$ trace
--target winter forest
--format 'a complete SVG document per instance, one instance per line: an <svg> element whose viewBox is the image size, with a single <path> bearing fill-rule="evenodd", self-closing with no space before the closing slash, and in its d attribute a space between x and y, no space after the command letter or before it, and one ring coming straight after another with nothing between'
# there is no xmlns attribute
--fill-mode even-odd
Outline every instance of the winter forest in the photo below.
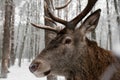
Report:
<svg viewBox="0 0 120 80"><path fill-rule="evenodd" d="M0 80L51 80L64 80L64 77L50 76L43 78L36 78L29 70L29 66L31 62L51 40L55 35L55 33L51 31L38 28L32 26L31 23L33 23L39 25L45 25L54 27L58 26L61 28L65 27L64 26L56 22L49 17L46 10L47 5L50 9L53 15L62 19L69 21L79 14L85 7L87 4L88 0L0 0ZM92 13L96 10L100 8L101 10L100 20L99 20L97 28L91 33L87 35L91 41L92 40L93 40L97 42L99 46L103 48L109 50L117 52L115 53L120 53L120 0L98 0L95 5L89 13L77 26L78 27L84 20L88 15Z"/></svg>

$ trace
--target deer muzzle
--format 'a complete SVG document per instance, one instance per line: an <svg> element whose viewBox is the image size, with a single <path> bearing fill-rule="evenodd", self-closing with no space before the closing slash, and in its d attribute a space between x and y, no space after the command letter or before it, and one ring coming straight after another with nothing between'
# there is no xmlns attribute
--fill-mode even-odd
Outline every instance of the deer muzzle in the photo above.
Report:
<svg viewBox="0 0 120 80"><path fill-rule="evenodd" d="M30 72L31 72L37 77L43 77L49 75L51 71L51 67L50 67L49 63L43 60L35 60L30 64L29 68Z"/></svg>

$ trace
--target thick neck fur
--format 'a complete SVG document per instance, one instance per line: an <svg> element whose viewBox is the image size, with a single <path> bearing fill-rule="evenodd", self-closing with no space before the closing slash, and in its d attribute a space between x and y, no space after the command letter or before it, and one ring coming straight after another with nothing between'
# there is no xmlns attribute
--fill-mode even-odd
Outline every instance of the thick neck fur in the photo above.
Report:
<svg viewBox="0 0 120 80"><path fill-rule="evenodd" d="M110 51L105 50L101 48L98 46L97 47L97 43L93 41L91 41L88 39L86 39L87 44L88 45L84 47L79 49L77 53L81 55L80 56L76 56L76 59L74 59L75 61L74 65L76 66L75 70L72 71L72 74L75 75L73 79L72 77L71 79L76 80L100 80L101 75L104 73L108 66L110 66L113 62L114 64L114 59Z"/></svg>

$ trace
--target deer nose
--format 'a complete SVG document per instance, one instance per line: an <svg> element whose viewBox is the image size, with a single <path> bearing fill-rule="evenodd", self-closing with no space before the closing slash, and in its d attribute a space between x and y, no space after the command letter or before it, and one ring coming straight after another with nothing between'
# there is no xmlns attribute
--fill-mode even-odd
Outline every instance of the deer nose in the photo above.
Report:
<svg viewBox="0 0 120 80"><path fill-rule="evenodd" d="M39 63L33 63L35 64L31 64L29 67L29 70L33 73L34 72L38 69L39 65Z"/></svg>

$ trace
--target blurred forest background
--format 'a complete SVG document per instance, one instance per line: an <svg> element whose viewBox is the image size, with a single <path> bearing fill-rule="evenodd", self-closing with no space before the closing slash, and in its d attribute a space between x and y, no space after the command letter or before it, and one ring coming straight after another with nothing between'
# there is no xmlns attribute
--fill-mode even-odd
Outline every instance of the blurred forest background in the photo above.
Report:
<svg viewBox="0 0 120 80"><path fill-rule="evenodd" d="M31 22L34 23L38 24L56 26L56 25L60 26L64 26L62 25L50 20L47 14L47 13L44 6L45 2L45 1L50 5L48 5L51 9L53 14L63 19L68 20L68 21L72 19L84 9L87 3L87 0L4 0L0 0L0 77L5 78L7 77L8 69L12 66L14 66L16 59L18 62L17 66L18 65L19 67L23 66L20 64L26 59L27 59L29 63L36 55L40 53L40 52L49 42L51 38L51 36L54 36L54 33L49 31L44 31L44 30L32 27ZM106 49L110 50L114 49L114 46L118 44L120 44L120 0L98 0L98 1L92 10L91 13L97 9L99 8L102 10L100 19L99 24L97 27L96 31L95 31L89 35L88 35L90 39L95 40L97 41L98 45ZM71 2L65 7L66 8L60 9L57 7L63 6L69 1ZM55 80L55 77L51 76L53 77L48 78L48 80Z"/></svg>

